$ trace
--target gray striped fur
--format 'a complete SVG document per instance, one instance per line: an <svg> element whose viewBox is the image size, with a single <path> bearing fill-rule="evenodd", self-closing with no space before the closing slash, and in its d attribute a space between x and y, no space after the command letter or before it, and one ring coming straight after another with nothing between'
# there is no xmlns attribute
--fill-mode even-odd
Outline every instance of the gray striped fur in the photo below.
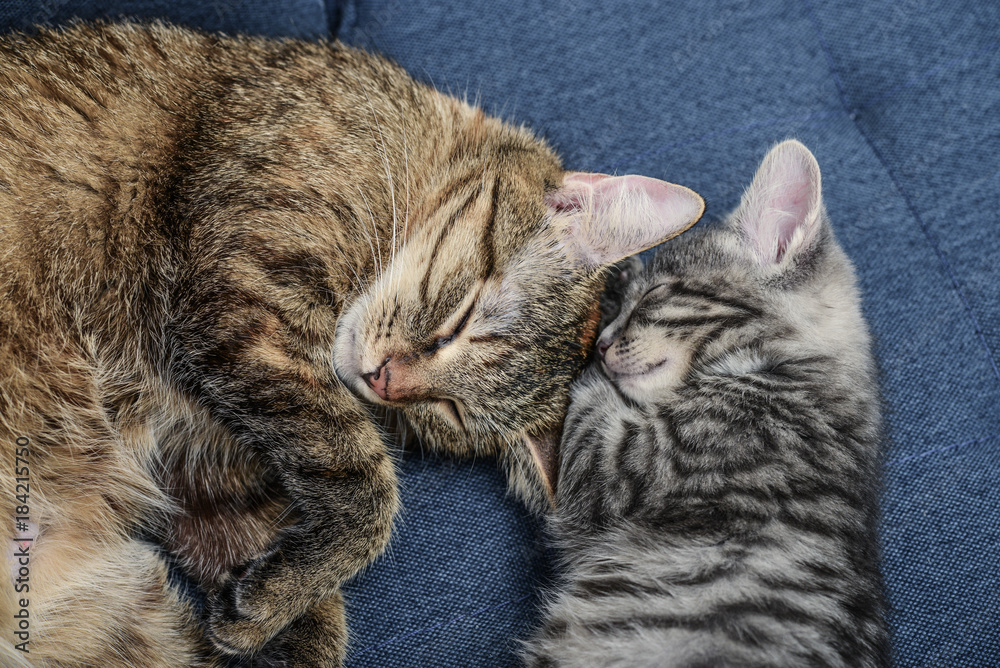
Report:
<svg viewBox="0 0 1000 668"><path fill-rule="evenodd" d="M720 667L884 666L890 662L876 532L880 457L879 400L869 342L851 264L835 240L821 204L818 166L807 148L787 141L771 151L737 211L723 228L690 233L665 245L627 288L618 317L600 335L606 356L589 367L574 385L563 435L556 504L549 524L563 559L563 579L546 606L544 626L526 646L529 666Z"/></svg>

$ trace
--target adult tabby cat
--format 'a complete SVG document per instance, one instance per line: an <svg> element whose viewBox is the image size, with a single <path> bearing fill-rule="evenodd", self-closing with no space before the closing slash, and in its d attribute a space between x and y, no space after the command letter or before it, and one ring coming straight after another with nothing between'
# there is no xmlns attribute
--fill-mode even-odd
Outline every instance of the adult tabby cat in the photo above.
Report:
<svg viewBox="0 0 1000 668"><path fill-rule="evenodd" d="M0 586L0 662L44 665L182 666L216 662L224 655L253 656L259 664L332 665L342 661L346 634L338 586L384 548L397 505L395 473L379 429L359 397L400 413L426 443L446 451L503 455L522 494L541 498L526 440L544 461L548 434L561 423L570 385L596 333L596 299L605 266L681 232L701 215L702 201L687 189L650 179L567 173L543 141L411 80L399 67L341 45L213 36L166 25L83 25L0 39L0 439L12 464L16 445L28 444L30 503L16 502L13 469L4 470L2 490L12 581L20 575L15 553L30 549L30 590ZM169 582L165 552L209 595L204 621ZM19 630L14 615L25 608L31 631ZM15 530L15 514L29 519Z"/></svg>
<svg viewBox="0 0 1000 668"><path fill-rule="evenodd" d="M599 336L596 361L575 383L564 431L552 529L564 554L567 578L547 609L544 627L529 645L530 666L727 667L884 666L889 660L876 534L880 430L879 402L869 344L851 264L833 237L821 200L819 167L811 153L797 141L786 141L771 150L725 228L689 234L664 246L628 288L619 315Z"/></svg>

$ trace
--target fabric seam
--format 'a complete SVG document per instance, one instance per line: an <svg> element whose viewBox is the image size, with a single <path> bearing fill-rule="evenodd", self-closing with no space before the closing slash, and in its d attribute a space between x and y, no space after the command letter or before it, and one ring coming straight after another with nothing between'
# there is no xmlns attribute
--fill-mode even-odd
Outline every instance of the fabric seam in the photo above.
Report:
<svg viewBox="0 0 1000 668"><path fill-rule="evenodd" d="M933 233L917 211L908 193L902 186L882 153L862 126L858 121L859 114L863 107L854 108L850 105L833 56L824 38L818 19L809 0L801 0L816 33L819 46L827 61L829 69L842 104L845 111L860 135L873 153L902 199L910 214L920 227L942 266L973 325L974 330L992 368L996 380L1000 383L1000 371L977 318L951 266Z"/></svg>

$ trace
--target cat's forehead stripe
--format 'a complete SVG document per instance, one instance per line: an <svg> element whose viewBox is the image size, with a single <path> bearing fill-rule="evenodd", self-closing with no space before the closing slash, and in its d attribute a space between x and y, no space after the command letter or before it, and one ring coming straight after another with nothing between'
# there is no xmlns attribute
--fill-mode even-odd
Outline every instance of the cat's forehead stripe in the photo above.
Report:
<svg viewBox="0 0 1000 668"><path fill-rule="evenodd" d="M471 206L473 202L481 192L481 190L474 190L468 194L462 203L441 229L433 246L419 288L419 295L421 303L427 303L431 274L435 266L438 254L446 238Z"/></svg>
<svg viewBox="0 0 1000 668"><path fill-rule="evenodd" d="M492 275L495 268L495 264L494 229L498 204L498 200L500 193L500 178L496 175L491 191L490 208L486 220L482 236L482 256L484 264L483 277L485 279Z"/></svg>

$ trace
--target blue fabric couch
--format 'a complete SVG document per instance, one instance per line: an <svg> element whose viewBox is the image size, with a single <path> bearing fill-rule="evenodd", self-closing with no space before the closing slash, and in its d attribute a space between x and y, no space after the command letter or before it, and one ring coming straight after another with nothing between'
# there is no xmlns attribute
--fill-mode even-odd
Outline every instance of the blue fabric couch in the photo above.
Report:
<svg viewBox="0 0 1000 668"><path fill-rule="evenodd" d="M161 17L208 29L306 37L337 36L349 43L387 53L419 78L481 102L483 107L544 133L573 169L650 175L686 184L706 196L708 225L732 208L769 145L796 136L814 151L824 172L824 198L839 238L856 264L881 366L888 426L884 505L884 570L892 607L895 654L898 666L1000 666L1000 275L1000 5L985 2L761 0L605 1L571 0L489 2L482 0L112 0L105 2L69 0L0 1L0 28L99 16ZM404 509L390 550L348 586L352 667L517 666L516 648L536 620L539 594L550 573L539 525L505 494L503 480L492 461L455 462L409 453L401 461Z"/></svg>

